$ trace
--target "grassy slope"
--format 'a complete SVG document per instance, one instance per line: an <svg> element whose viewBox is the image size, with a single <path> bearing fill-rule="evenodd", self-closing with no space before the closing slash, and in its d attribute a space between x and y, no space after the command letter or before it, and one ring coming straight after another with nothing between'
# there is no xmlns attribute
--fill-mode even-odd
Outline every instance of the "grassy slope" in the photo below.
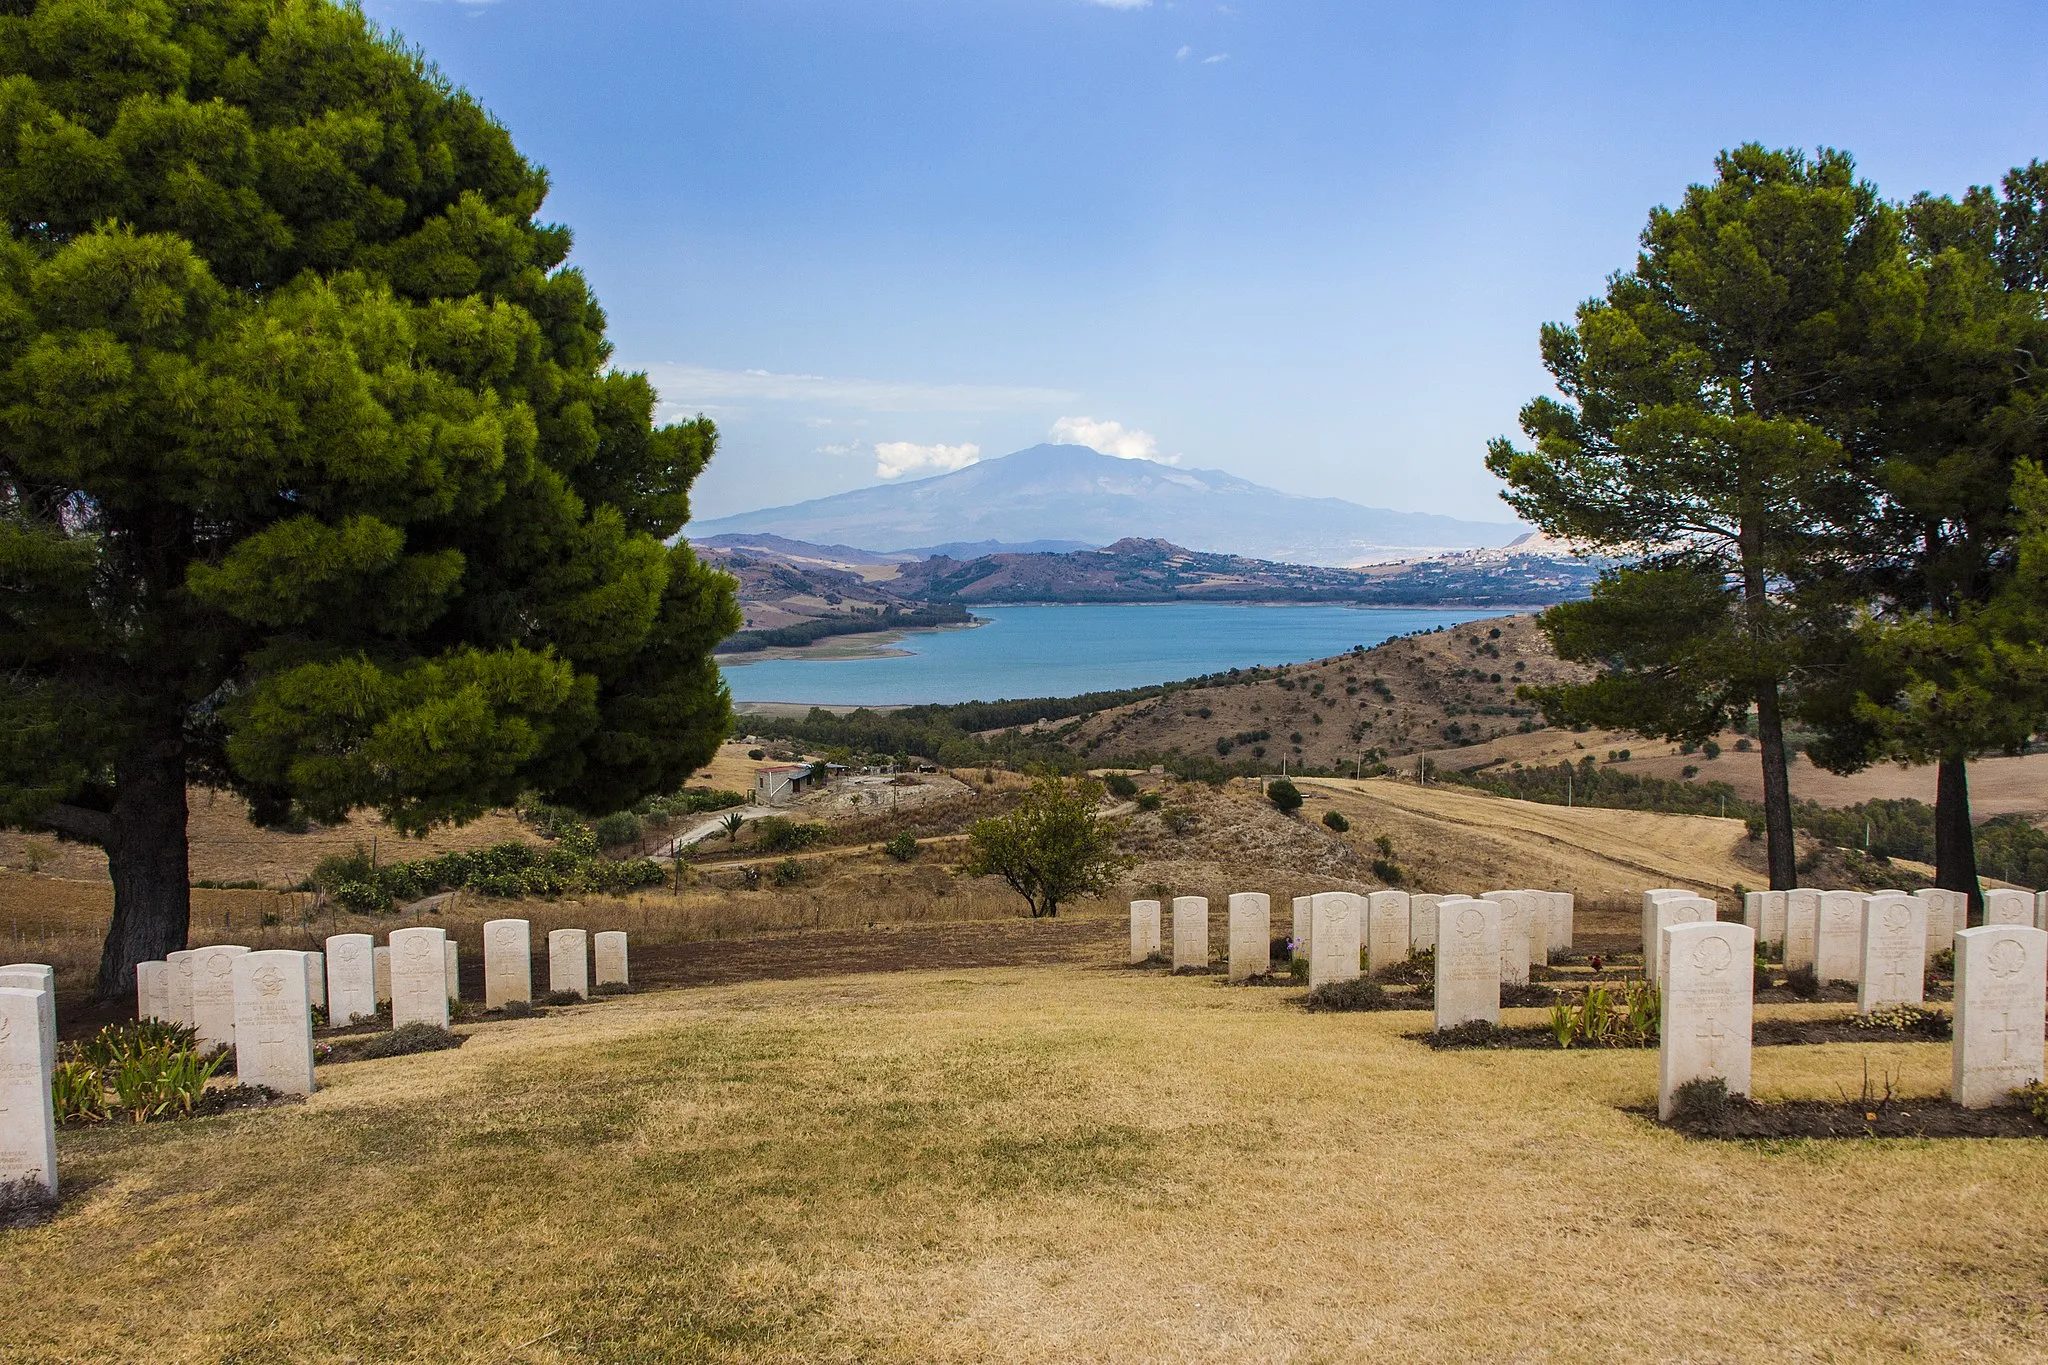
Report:
<svg viewBox="0 0 2048 1365"><path fill-rule="evenodd" d="M63 1136L72 1201L51 1228L4 1236L11 1298L36 1310L0 1315L0 1356L218 1360L1357 1359L1389 1349L1424 1359L2040 1358L2039 1256L2048 1218L2038 1145L2018 1142L1713 1145L1681 1141L1623 1110L1652 1098L1654 1053L1435 1054L1397 1037L1421 1016L1306 1016L1281 993L1106 969L1051 968L766 984L652 995L480 1030L462 1051L331 1068L306 1106L183 1125ZM1946 1046L1899 1043L1761 1050L1758 1093L1829 1098L1885 1067L1916 1095L1941 1088Z"/></svg>

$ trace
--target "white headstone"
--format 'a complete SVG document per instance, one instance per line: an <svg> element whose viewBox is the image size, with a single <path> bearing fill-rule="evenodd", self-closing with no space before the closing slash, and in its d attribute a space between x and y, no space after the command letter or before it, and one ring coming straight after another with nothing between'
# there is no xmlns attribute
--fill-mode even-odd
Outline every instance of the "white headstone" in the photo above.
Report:
<svg viewBox="0 0 2048 1365"><path fill-rule="evenodd" d="M346 1026L356 1019L374 1019L377 1009L374 968L374 939L368 933L330 935L325 941L328 975L329 1022L335 1026Z"/></svg>
<svg viewBox="0 0 2048 1365"><path fill-rule="evenodd" d="M1574 945L1575 895L1571 892L1552 891L1544 893L1548 903L1550 938L1550 951L1552 955L1570 951Z"/></svg>
<svg viewBox="0 0 2048 1365"><path fill-rule="evenodd" d="M588 937L586 931L579 929L558 929L549 932L547 941L551 993L569 992L586 999L589 995Z"/></svg>
<svg viewBox="0 0 2048 1365"><path fill-rule="evenodd" d="M1192 967L1207 968L1209 961L1208 905L1206 897L1173 897L1172 904L1173 932L1173 966L1175 970Z"/></svg>
<svg viewBox="0 0 2048 1365"><path fill-rule="evenodd" d="M1673 923L1660 931L1660 947L1666 970L1660 994L1659 1118L1670 1119L1677 1089L1688 1081L1718 1077L1734 1095L1750 1093L1755 933L1747 925L1709 921Z"/></svg>
<svg viewBox="0 0 2048 1365"><path fill-rule="evenodd" d="M136 968L137 980L137 1020L153 1020L170 1021L168 996L170 967L164 960L139 963Z"/></svg>
<svg viewBox="0 0 2048 1365"><path fill-rule="evenodd" d="M49 1056L54 1052L54 1037L44 1021L50 1017L40 998L48 993L14 986L0 986L0 1182L37 1181L54 1194L57 1190L56 1142Z"/></svg>
<svg viewBox="0 0 2048 1365"><path fill-rule="evenodd" d="M1160 951L1160 903L1156 900L1132 900L1130 904L1130 962L1134 964L1142 962Z"/></svg>
<svg viewBox="0 0 2048 1365"><path fill-rule="evenodd" d="M1375 972L1408 961L1411 930L1411 899L1409 893L1397 890L1383 890L1369 893L1366 899L1366 950L1371 969Z"/></svg>
<svg viewBox="0 0 2048 1365"><path fill-rule="evenodd" d="M43 1017L41 1033L47 1054L46 1063L54 1069L57 1052L57 1032L54 969L46 964L32 963L16 963L0 966L0 987L32 990L40 993L39 1007Z"/></svg>
<svg viewBox="0 0 2048 1365"><path fill-rule="evenodd" d="M1713 922L1717 919L1717 905L1712 899L1692 895L1666 895L1651 904L1652 922L1656 933L1650 941L1654 947L1646 954L1645 969L1647 980L1661 981L1664 967L1661 955L1663 942L1662 930L1675 924Z"/></svg>
<svg viewBox="0 0 2048 1365"><path fill-rule="evenodd" d="M595 934L593 941L593 951L595 966L595 983L600 986L607 985L625 986L629 984L627 934L622 931L607 931Z"/></svg>
<svg viewBox="0 0 2048 1365"><path fill-rule="evenodd" d="M1926 947L1925 902L1899 891L1882 891L1866 896L1860 958L1859 1012L1869 1013L1889 1005L1905 1004L1918 1005L1923 1003Z"/></svg>
<svg viewBox="0 0 2048 1365"><path fill-rule="evenodd" d="M2041 929L2048 930L2048 890L2044 890L2036 894L2036 906L2035 927ZM1955 917L1960 920L1961 916Z"/></svg>
<svg viewBox="0 0 2048 1365"><path fill-rule="evenodd" d="M449 1022L449 1002L446 985L446 933L442 928L422 926L395 930L389 935L392 1000L392 1021L393 1029L411 1024L425 1024L445 1030Z"/></svg>
<svg viewBox="0 0 2048 1365"><path fill-rule="evenodd" d="M508 1002L531 1003L531 946L529 922L523 919L497 919L483 925L484 939L486 1007L493 1010L501 1009Z"/></svg>
<svg viewBox="0 0 2048 1365"><path fill-rule="evenodd" d="M1786 934L1784 942L1784 962L1788 971L1815 965L1818 931L1818 914L1821 891L1811 888L1796 888L1786 892Z"/></svg>
<svg viewBox="0 0 2048 1365"><path fill-rule="evenodd" d="M1311 989L1327 984L1357 979L1360 974L1363 898L1353 893L1339 891L1314 894L1310 899L1311 914L1309 984Z"/></svg>
<svg viewBox="0 0 2048 1365"><path fill-rule="evenodd" d="M242 953L231 959L231 982L234 997L237 1077L243 1084L265 1087L286 1095L314 1093L314 1064L306 953L288 950L265 950Z"/></svg>
<svg viewBox="0 0 2048 1365"><path fill-rule="evenodd" d="M196 950L193 966L193 1004L197 1037L202 1051L217 1045L234 1046L234 992L233 969L234 959L250 952L247 947L232 945L215 945Z"/></svg>
<svg viewBox="0 0 2048 1365"><path fill-rule="evenodd" d="M1529 899L1527 892L1511 891L1487 891L1481 898L1497 904L1501 909L1498 934L1500 951L1500 982L1503 987L1528 985L1530 960L1529 951L1530 934Z"/></svg>
<svg viewBox="0 0 2048 1365"><path fill-rule="evenodd" d="M1266 893L1231 893L1228 902L1228 944L1229 956L1228 979L1235 981L1270 972L1271 927L1270 900Z"/></svg>
<svg viewBox="0 0 2048 1365"><path fill-rule="evenodd" d="M1744 923L1756 933L1759 942L1782 949L1785 940L1787 892L1782 891L1747 892L1744 897Z"/></svg>
<svg viewBox="0 0 2048 1365"><path fill-rule="evenodd" d="M445 983L448 999L452 1004L460 1001L459 945L455 938L451 937L444 944L445 960L444 969Z"/></svg>
<svg viewBox="0 0 2048 1365"><path fill-rule="evenodd" d="M1966 926L1967 897L1961 893L1938 888L1927 888L1913 893L1924 905L1927 924L1926 952L1930 956L1953 948L1956 929Z"/></svg>
<svg viewBox="0 0 2048 1365"><path fill-rule="evenodd" d="M1438 931L1438 906L1445 896L1433 893L1422 893L1410 895L1410 944L1412 953L1435 949Z"/></svg>
<svg viewBox="0 0 2048 1365"><path fill-rule="evenodd" d="M2044 1078L2044 1009L2048 1009L2048 933L2030 926L1988 925L1959 930L1955 937L1955 988L1952 1046L1952 1096L1958 1104L1972 1109L2006 1104L2011 1091Z"/></svg>
<svg viewBox="0 0 2048 1365"><path fill-rule="evenodd" d="M307 976L307 992L310 1005L325 1011L327 1000L324 952L305 952L304 956Z"/></svg>
<svg viewBox="0 0 2048 1365"><path fill-rule="evenodd" d="M192 1000L193 960L196 955L193 950L179 950L167 954L165 961L170 970L167 978L166 989L168 1009L167 1022L190 1026L195 1024Z"/></svg>
<svg viewBox="0 0 2048 1365"><path fill-rule="evenodd" d="M1291 901L1292 919L1291 930L1292 956L1305 961L1310 957L1312 926L1311 896L1296 896Z"/></svg>
<svg viewBox="0 0 2048 1365"><path fill-rule="evenodd" d="M1548 893L1536 890L1524 890L1520 893L1525 897L1528 907L1528 941L1529 959L1532 966L1549 965L1551 930L1549 925L1550 905Z"/></svg>
<svg viewBox="0 0 2048 1365"><path fill-rule="evenodd" d="M377 1003L381 1005L390 1003L392 999L391 956L389 945L380 945L373 948L373 986Z"/></svg>
<svg viewBox="0 0 2048 1365"><path fill-rule="evenodd" d="M1986 923L1992 925L2011 924L2035 927L2035 899L2029 892L2008 888L1995 888L1984 891Z"/></svg>
<svg viewBox="0 0 2048 1365"><path fill-rule="evenodd" d="M1434 1024L1440 1030L1471 1021L1499 1022L1501 906L1497 901L1447 895L1438 904L1438 936L1434 964Z"/></svg>
<svg viewBox="0 0 2048 1365"><path fill-rule="evenodd" d="M1860 979L1864 896L1858 892L1830 890L1821 894L1815 954L1815 973L1822 982L1837 981L1856 984Z"/></svg>

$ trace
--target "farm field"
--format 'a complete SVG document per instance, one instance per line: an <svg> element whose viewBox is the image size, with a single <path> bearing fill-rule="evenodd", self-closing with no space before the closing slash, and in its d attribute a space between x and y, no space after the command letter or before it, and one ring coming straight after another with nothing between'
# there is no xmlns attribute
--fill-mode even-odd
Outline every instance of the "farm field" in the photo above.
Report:
<svg viewBox="0 0 2048 1365"><path fill-rule="evenodd" d="M144 1342L152 1360L1339 1360L1392 1351L1415 1359L2038 1359L2043 1320L2036 1249L2048 1232L2048 1197L2034 1141L1703 1143L1654 1127L1639 1110L1654 1096L1655 1052L1436 1053L1401 1036L1427 1024L1424 1014L1307 1015L1288 992L1121 969L1113 951L1070 965L829 977L648 993L474 1029L462 1050L324 1068L310 1101L236 1116L62 1135L69 1202L53 1225L9 1236L9 1286L39 1309L0 1321L0 1356L23 1359L133 1356ZM1945 1044L1760 1048L1758 1096L1832 1098L1881 1073L1909 1097L1937 1094L1948 1074Z"/></svg>

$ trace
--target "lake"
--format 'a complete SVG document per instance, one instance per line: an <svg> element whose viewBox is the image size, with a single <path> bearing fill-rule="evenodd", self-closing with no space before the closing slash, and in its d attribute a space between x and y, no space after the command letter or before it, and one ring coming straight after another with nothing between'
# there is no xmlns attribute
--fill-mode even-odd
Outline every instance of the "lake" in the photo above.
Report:
<svg viewBox="0 0 2048 1365"><path fill-rule="evenodd" d="M1419 631L1504 614L1500 609L1484 610L1178 603L1153 605L1056 605L975 607L974 614L988 623L971 629L907 633L895 647L907 652L899 656L829 659L720 660L736 701L879 705L1052 697L1157 684L1240 667L1307 661Z"/></svg>

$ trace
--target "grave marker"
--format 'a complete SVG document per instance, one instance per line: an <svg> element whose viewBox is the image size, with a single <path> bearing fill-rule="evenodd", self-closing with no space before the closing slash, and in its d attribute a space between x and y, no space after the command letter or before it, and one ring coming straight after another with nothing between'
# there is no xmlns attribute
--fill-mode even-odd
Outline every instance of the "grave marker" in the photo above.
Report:
<svg viewBox="0 0 2048 1365"><path fill-rule="evenodd" d="M1438 1031L1472 1021L1498 1023L1500 1003L1501 905L1493 900L1447 895L1438 904L1438 934L1434 966L1434 1024Z"/></svg>
<svg viewBox="0 0 2048 1365"><path fill-rule="evenodd" d="M1571 892L1550 891L1542 894L1547 898L1550 935L1549 948L1551 954L1569 952L1574 946L1575 895Z"/></svg>
<svg viewBox="0 0 2048 1365"><path fill-rule="evenodd" d="M1782 950L1785 941L1787 912L1787 892L1783 891L1747 892L1744 897L1744 923L1755 932L1760 943Z"/></svg>
<svg viewBox="0 0 2048 1365"><path fill-rule="evenodd" d="M1228 980L1237 981L1256 975L1264 975L1270 971L1271 926L1270 901L1267 893L1232 893L1228 901Z"/></svg>
<svg viewBox="0 0 2048 1365"><path fill-rule="evenodd" d="M1926 903L1900 891L1881 891L1865 897L1860 959L1859 1012L1867 1014L1890 1005L1923 1003L1927 931L1925 921Z"/></svg>
<svg viewBox="0 0 2048 1365"><path fill-rule="evenodd" d="M55 1067L57 1046L54 969L48 965L35 963L17 963L0 966L0 987L39 991L42 1016L41 1034L47 1054L45 1061L51 1068Z"/></svg>
<svg viewBox="0 0 2048 1365"><path fill-rule="evenodd" d="M377 1012L374 972L374 938L364 933L330 935L325 942L328 970L329 1024L344 1027L357 1019L373 1020Z"/></svg>
<svg viewBox="0 0 2048 1365"><path fill-rule="evenodd" d="M1711 921L1674 922L1660 931L1660 955L1666 964L1660 999L1659 1117L1671 1118L1677 1089L1690 1080L1716 1078L1723 1080L1732 1095L1748 1095L1751 1085L1754 932L1748 925Z"/></svg>
<svg viewBox="0 0 2048 1365"><path fill-rule="evenodd" d="M389 936L393 1029L419 1023L445 1030L450 1019L446 977L446 933L442 928L422 926L393 930Z"/></svg>
<svg viewBox="0 0 2048 1365"><path fill-rule="evenodd" d="M2011 1091L2043 1078L2044 1009L2048 1009L2048 933L2030 926L1988 925L1959 930L1955 937L1955 991L1952 1036L1952 1096L1958 1104L1972 1109L2007 1104Z"/></svg>
<svg viewBox="0 0 2048 1365"><path fill-rule="evenodd" d="M168 998L170 967L164 960L137 964L137 1020L153 1019L170 1022Z"/></svg>
<svg viewBox="0 0 2048 1365"><path fill-rule="evenodd" d="M235 945L215 945L196 950L193 962L193 995L194 1025L202 1050L217 1045L234 1046L234 993L233 960L250 952L247 947Z"/></svg>
<svg viewBox="0 0 2048 1365"><path fill-rule="evenodd" d="M322 952L304 952L309 1005L324 1011L327 1005L325 958Z"/></svg>
<svg viewBox="0 0 2048 1365"><path fill-rule="evenodd" d="M1689 894L1675 895L1666 894L1651 904L1651 920L1654 930L1645 958L1645 974L1649 981L1660 981L1664 972L1662 931L1676 924L1716 922L1718 911L1716 902L1708 898Z"/></svg>
<svg viewBox="0 0 2048 1365"><path fill-rule="evenodd" d="M1173 966L1176 971L1185 968L1207 968L1209 960L1208 903L1206 897L1174 897L1172 903L1173 933L1174 937Z"/></svg>
<svg viewBox="0 0 2048 1365"><path fill-rule="evenodd" d="M374 947L372 952L373 972L373 985L377 1003L383 1005L392 1002L391 955L388 944Z"/></svg>
<svg viewBox="0 0 2048 1365"><path fill-rule="evenodd" d="M1549 965L1551 930L1549 925L1550 903L1547 892L1525 889L1520 892L1528 906L1528 951L1531 966Z"/></svg>
<svg viewBox="0 0 2048 1365"><path fill-rule="evenodd" d="M1500 907L1498 934L1500 957L1500 983L1503 987L1525 985L1529 983L1530 943L1529 899L1526 893L1518 891L1489 891L1480 898L1494 903Z"/></svg>
<svg viewBox="0 0 2048 1365"><path fill-rule="evenodd" d="M1410 943L1412 953L1435 949L1438 932L1438 907L1445 896L1432 893L1410 895Z"/></svg>
<svg viewBox="0 0 2048 1365"><path fill-rule="evenodd" d="M445 983L448 999L451 1005L460 1000L459 950L457 941L453 937L449 937L444 945L445 959Z"/></svg>
<svg viewBox="0 0 2048 1365"><path fill-rule="evenodd" d="M1130 904L1130 963L1137 964L1160 951L1160 902L1156 900L1132 900Z"/></svg>
<svg viewBox="0 0 2048 1365"><path fill-rule="evenodd" d="M1817 944L1820 890L1810 888L1797 888L1786 891L1786 931L1783 960L1788 971L1803 967L1814 967Z"/></svg>
<svg viewBox="0 0 2048 1365"><path fill-rule="evenodd" d="M551 993L568 992L587 999L589 992L588 935L583 929L559 929L548 932L548 955Z"/></svg>
<svg viewBox="0 0 2048 1365"><path fill-rule="evenodd" d="M54 1053L54 1031L44 1022L54 1015L41 998L50 993L16 986L0 986L0 1182L27 1181L41 1183L54 1195L58 1189L50 1058Z"/></svg>
<svg viewBox="0 0 2048 1365"><path fill-rule="evenodd" d="M1995 888L1984 891L1986 923L1991 925L2010 924L2037 928L2034 897L2029 892L2008 888Z"/></svg>
<svg viewBox="0 0 2048 1365"><path fill-rule="evenodd" d="M195 1023L192 1001L193 960L196 954L191 950L179 950L167 954L165 961L170 970L167 979L166 990L169 1022L190 1026Z"/></svg>
<svg viewBox="0 0 2048 1365"><path fill-rule="evenodd" d="M1830 890L1821 893L1815 954L1815 973L1822 982L1839 981L1854 984L1860 980L1864 896L1858 892Z"/></svg>
<svg viewBox="0 0 2048 1365"><path fill-rule="evenodd" d="M243 1084L264 1087L285 1094L312 1094L315 1088L310 1006L307 991L309 954L287 950L266 950L241 953L231 959L231 984L234 997L237 1077Z"/></svg>
<svg viewBox="0 0 2048 1365"><path fill-rule="evenodd" d="M1363 912L1362 898L1352 893L1339 891L1315 894L1311 899L1311 948L1309 978L1310 988L1359 978Z"/></svg>
<svg viewBox="0 0 2048 1365"><path fill-rule="evenodd" d="M509 1002L531 1003L531 947L529 922L523 919L498 919L486 923L483 928L484 936L486 1007L496 1011Z"/></svg>
<svg viewBox="0 0 2048 1365"><path fill-rule="evenodd" d="M1311 896L1298 896L1292 898L1291 949L1292 957L1306 961L1310 956L1312 927Z"/></svg>
<svg viewBox="0 0 2048 1365"><path fill-rule="evenodd" d="M1411 899L1408 893L1396 890L1380 890L1366 896L1366 950L1371 969L1375 972L1408 961L1411 932Z"/></svg>
<svg viewBox="0 0 2048 1365"><path fill-rule="evenodd" d="M2035 927L2044 930L2048 930L2048 890L2044 890L2036 894L2036 908Z"/></svg>
<svg viewBox="0 0 2048 1365"><path fill-rule="evenodd" d="M595 981L598 986L613 985L624 987L629 984L627 934L621 931L607 931L596 934L593 941L595 964Z"/></svg>
<svg viewBox="0 0 2048 1365"><path fill-rule="evenodd" d="M1927 926L1926 951L1929 956L1953 948L1955 930L1966 925L1967 897L1961 893L1938 888L1925 888L1913 894L1924 903Z"/></svg>

